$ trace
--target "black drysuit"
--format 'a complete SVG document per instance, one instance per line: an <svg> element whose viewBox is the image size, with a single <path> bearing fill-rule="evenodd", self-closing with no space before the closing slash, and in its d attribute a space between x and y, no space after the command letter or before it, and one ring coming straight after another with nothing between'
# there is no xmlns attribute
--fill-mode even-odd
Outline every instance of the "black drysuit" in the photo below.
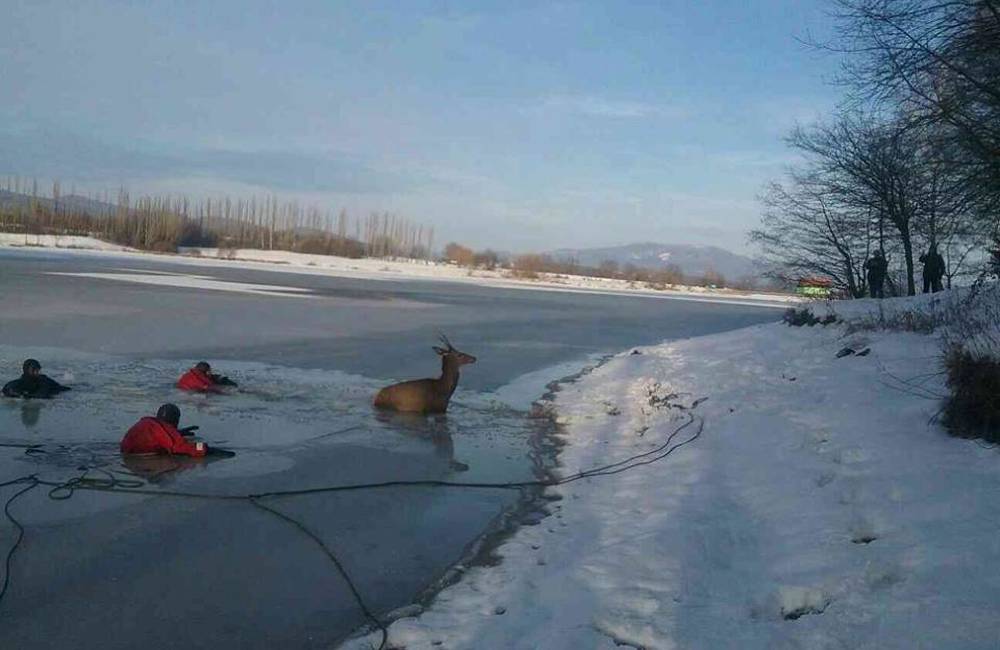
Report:
<svg viewBox="0 0 1000 650"><path fill-rule="evenodd" d="M43 374L33 376L23 375L18 379L8 382L2 389L2 395L8 397L39 398L50 398L63 391L71 390L71 388L60 384L54 380Z"/></svg>

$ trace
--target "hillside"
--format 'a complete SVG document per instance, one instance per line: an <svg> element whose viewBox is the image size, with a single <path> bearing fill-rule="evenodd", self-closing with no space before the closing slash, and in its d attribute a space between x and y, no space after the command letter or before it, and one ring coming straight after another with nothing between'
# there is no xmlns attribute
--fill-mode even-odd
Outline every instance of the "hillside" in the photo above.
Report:
<svg viewBox="0 0 1000 650"><path fill-rule="evenodd" d="M83 213L95 216L113 214L117 206L80 195L71 194L60 197L58 204L60 211L65 212ZM0 189L0 207L27 208L31 205L33 198L30 194L18 193ZM48 209L53 209L56 203L52 198L41 196L33 199L41 205Z"/></svg>
<svg viewBox="0 0 1000 650"><path fill-rule="evenodd" d="M728 279L735 279L754 274L754 266L751 258L714 246L704 246L677 244L637 243L622 246L579 249L559 249L550 253L553 257L563 260L575 259L581 265L595 267L606 261L613 261L622 266L629 264L642 268L660 269L670 265L676 265L688 276L699 276L711 271L722 274Z"/></svg>

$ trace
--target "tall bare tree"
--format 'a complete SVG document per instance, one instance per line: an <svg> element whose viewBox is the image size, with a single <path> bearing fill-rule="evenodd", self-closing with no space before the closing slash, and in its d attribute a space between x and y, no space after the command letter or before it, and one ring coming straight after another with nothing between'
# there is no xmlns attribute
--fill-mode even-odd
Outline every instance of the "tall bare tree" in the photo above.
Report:
<svg viewBox="0 0 1000 650"><path fill-rule="evenodd" d="M818 175L830 188L831 196L850 210L869 213L879 222L881 235L885 232L885 225L891 226L902 248L905 267L905 280L909 296L915 294L913 224L920 206L921 178L919 147L905 121L898 119L883 121L874 116L845 111L829 123L821 123L809 128L796 128L788 138L789 144L804 154Z"/></svg>
<svg viewBox="0 0 1000 650"><path fill-rule="evenodd" d="M804 277L819 275L830 278L836 287L852 297L863 297L868 289L864 268L873 247L877 247L877 229L871 218L871 210L842 201L837 184L824 176L821 169L808 170L791 170L785 184L773 183L768 186L761 198L764 208L761 226L750 233L750 240L759 248L766 275L785 284L792 284Z"/></svg>
<svg viewBox="0 0 1000 650"><path fill-rule="evenodd" d="M839 20L839 38L832 48L847 54L844 80L848 82L854 102L887 107L893 111L904 110L914 119L933 124L951 143L938 151L976 192L972 195L982 204L976 213L984 217L993 214L1000 205L1000 0L837 0L836 16Z"/></svg>

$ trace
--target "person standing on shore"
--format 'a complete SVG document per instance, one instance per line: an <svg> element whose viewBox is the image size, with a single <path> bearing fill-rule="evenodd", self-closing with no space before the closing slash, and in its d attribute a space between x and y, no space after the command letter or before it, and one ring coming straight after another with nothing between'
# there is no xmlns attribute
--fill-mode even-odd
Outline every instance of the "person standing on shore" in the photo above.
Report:
<svg viewBox="0 0 1000 650"><path fill-rule="evenodd" d="M933 292L935 293L943 290L942 281L945 271L945 261L938 251L936 243L932 243L926 253L920 256L919 260L923 263L923 293Z"/></svg>
<svg viewBox="0 0 1000 650"><path fill-rule="evenodd" d="M888 262L882 249L877 249L871 258L866 261L864 266L867 271L867 276L871 298L884 298L884 292L883 287L888 267Z"/></svg>

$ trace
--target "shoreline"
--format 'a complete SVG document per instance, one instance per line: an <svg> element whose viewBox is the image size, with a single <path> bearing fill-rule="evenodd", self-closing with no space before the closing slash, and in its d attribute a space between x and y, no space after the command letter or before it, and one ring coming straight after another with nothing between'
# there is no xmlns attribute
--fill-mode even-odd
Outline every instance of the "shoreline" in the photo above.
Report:
<svg viewBox="0 0 1000 650"><path fill-rule="evenodd" d="M994 604L1000 587L982 568L998 560L994 524L1000 508L990 496L1000 484L996 450L950 435L932 422L938 403L924 395L943 392L935 336L907 331L850 329L874 304L859 300L842 324L799 328L773 323L624 350L559 392L551 404L555 421L566 434L559 461L567 468L592 467L655 448L690 413L704 424L692 443L657 466L639 467L615 477L550 488L555 515L538 526L522 526L496 549L499 564L471 569L418 614L390 625L390 644L417 650L483 647L724 647L735 637L749 650L781 646L826 647L946 646L960 636L968 647L993 647L998 631L980 619ZM344 650L361 650L374 640L370 635L344 643ZM900 299L899 307L924 306L925 299ZM923 391L906 390L906 378L918 379ZM868 354L839 354L845 346Z"/></svg>
<svg viewBox="0 0 1000 650"><path fill-rule="evenodd" d="M537 526L555 513L547 506L562 500L561 496L547 493L546 486L534 486L522 489L516 502L499 512L481 533L468 543L459 558L419 592L410 604L383 613L380 620L387 628L398 620L419 615L432 604L441 592L459 583L468 570L493 567L503 563L503 558L496 552L502 545L510 540L525 526ZM542 481L554 479L561 465L559 454L565 444L565 434L551 405L555 397L566 386L575 383L612 359L615 355L606 355L596 360L588 360L575 372L547 383L543 394L533 401L525 416L529 422L539 422L528 443L531 450L529 456L536 479ZM335 647L350 643L356 639L381 632L369 622L341 638Z"/></svg>

